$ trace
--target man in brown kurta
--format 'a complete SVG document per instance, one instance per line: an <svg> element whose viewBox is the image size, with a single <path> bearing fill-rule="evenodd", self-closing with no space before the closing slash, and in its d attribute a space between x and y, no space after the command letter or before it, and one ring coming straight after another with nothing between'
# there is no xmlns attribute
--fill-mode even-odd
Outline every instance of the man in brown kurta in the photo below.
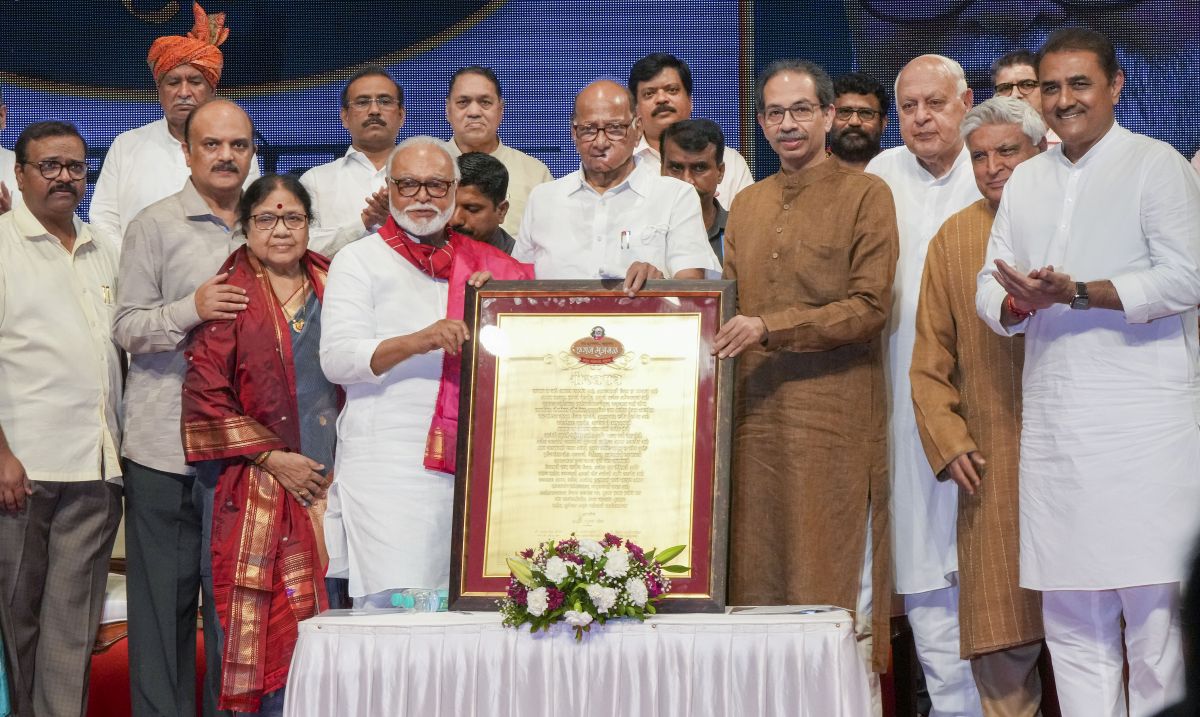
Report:
<svg viewBox="0 0 1200 717"><path fill-rule="evenodd" d="M783 171L740 192L731 209L725 235L724 277L737 280L739 314L724 325L715 340L715 352L724 359L740 355L736 376L731 520L730 599L734 604L831 604L857 610L856 630L876 636L869 665L879 673L887 668L891 587L886 440L886 407L880 333L886 321L898 248L896 216L890 191L882 180L825 159L825 138L833 117L833 85L821 67L803 61L779 60L766 69L758 85L758 122L781 161ZM860 587L872 586L878 610L860 602Z"/></svg>
<svg viewBox="0 0 1200 717"><path fill-rule="evenodd" d="M990 330L975 314L976 275L984 262L990 232L1004 186L1016 165L1037 154L1046 128L1034 110L1014 98L995 97L967 113L962 128L978 186L984 197L950 217L931 240L923 272L910 377L918 431L931 467L940 479L959 483L958 537L960 646L962 659L969 659L986 717L1038 715L1042 690L1036 667L1043 635L1039 594L1019 587L1018 474L1023 336L1001 337Z"/></svg>

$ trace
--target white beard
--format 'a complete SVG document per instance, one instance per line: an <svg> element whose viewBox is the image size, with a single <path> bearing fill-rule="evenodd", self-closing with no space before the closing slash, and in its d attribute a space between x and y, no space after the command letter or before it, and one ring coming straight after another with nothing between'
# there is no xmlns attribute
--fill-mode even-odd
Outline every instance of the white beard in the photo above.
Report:
<svg viewBox="0 0 1200 717"><path fill-rule="evenodd" d="M427 237L439 233L445 228L452 216L454 210L454 206L449 206L430 219L418 220L409 216L406 212L410 210L427 209L437 209L434 205L427 203L411 204L403 211L398 210L394 207L390 207L390 213L400 227L412 237Z"/></svg>

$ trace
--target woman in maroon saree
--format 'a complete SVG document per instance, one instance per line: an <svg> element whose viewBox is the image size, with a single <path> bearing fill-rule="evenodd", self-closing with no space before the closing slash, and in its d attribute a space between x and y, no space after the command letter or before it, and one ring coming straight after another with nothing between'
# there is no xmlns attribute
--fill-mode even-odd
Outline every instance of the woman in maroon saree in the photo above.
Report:
<svg viewBox="0 0 1200 717"><path fill-rule="evenodd" d="M250 303L235 319L210 321L194 329L187 352L188 368L183 390L183 436L187 460L216 483L211 532L213 588L223 641L220 708L242 712L279 713L299 622L318 613L325 605L325 558L318 511L331 478L339 391L325 379L319 365L320 308L329 261L307 249L311 199L293 177L268 174L249 186L238 209L248 243L230 255L220 271L228 274L227 283L245 289Z"/></svg>

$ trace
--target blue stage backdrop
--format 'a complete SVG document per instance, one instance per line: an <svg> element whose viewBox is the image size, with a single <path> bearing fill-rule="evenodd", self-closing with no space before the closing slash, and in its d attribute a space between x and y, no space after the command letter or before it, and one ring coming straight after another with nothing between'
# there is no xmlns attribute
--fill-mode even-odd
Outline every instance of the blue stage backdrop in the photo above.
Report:
<svg viewBox="0 0 1200 717"><path fill-rule="evenodd" d="M404 3L393 0L240 0L208 0L206 10L227 13L226 67L219 93L243 103L257 124L265 168L295 172L342 154L349 138L338 120L338 95L345 78L365 63L383 64L405 85L408 120L401 137L424 133L449 137L443 106L449 75L464 64L494 67L501 79L507 106L500 134L505 142L543 159L558 177L578 167L568 129L573 93L594 78L624 80L633 61L652 51L670 51L693 67L695 114L716 120L762 178L779 166L754 123L753 80L756 72L776 57L801 56L820 62L833 74L861 68L890 86L904 61L924 52L943 53L962 61L978 101L991 95L988 67L994 58L1013 48L1035 49L1055 28L1076 25L1098 28L1115 40L1128 82L1117 113L1123 125L1167 141L1189 157L1200 146L1200 123L1180 114L1200 80L1200 3L1193 0L878 0L677 0L669 4L621 0L562 2L519 0L480 2ZM0 143L10 147L23 126L42 119L68 119L79 125L90 145L93 179L107 147L118 133L161 117L144 57L152 40L162 34L184 34L193 24L188 0L65 0L55 3L0 1L0 78L9 114ZM894 110L884 146L900 142Z"/></svg>

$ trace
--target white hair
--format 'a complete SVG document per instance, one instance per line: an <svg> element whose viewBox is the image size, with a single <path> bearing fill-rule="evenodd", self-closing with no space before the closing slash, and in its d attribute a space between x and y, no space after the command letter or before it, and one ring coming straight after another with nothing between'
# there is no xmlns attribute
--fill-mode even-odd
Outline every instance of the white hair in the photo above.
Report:
<svg viewBox="0 0 1200 717"><path fill-rule="evenodd" d="M934 59L941 63L946 71L955 81L955 96L961 97L969 88L963 68L957 61L945 56L934 54L927 54L913 59ZM902 69L895 79L893 89L893 96L899 105L899 80L904 70Z"/></svg>
<svg viewBox="0 0 1200 717"><path fill-rule="evenodd" d="M1018 126L1034 145L1039 144L1046 135L1046 126L1044 121L1034 108L1024 101L1004 96L996 96L972 108L965 116L960 127L960 134L966 141L973 132L986 125L1002 125L1013 124Z"/></svg>
<svg viewBox="0 0 1200 717"><path fill-rule="evenodd" d="M387 165L389 173L395 156L402 150L414 146L432 146L444 153L454 168L454 177L456 181L461 180L461 170L455 158L448 149L445 141L428 135L416 135L403 141L396 146L388 156Z"/></svg>

